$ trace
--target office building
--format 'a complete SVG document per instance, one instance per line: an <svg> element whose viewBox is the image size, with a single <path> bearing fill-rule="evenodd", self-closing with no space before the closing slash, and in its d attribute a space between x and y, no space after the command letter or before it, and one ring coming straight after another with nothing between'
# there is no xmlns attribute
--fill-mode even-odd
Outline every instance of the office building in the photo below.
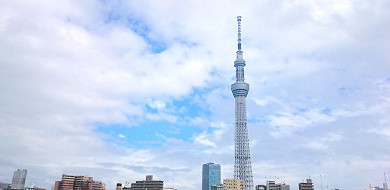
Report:
<svg viewBox="0 0 390 190"><path fill-rule="evenodd" d="M101 190L105 189L102 182L100 181L94 181L93 178L94 177L86 176L77 175L79 176L64 174L63 173L61 181L56 181L53 190Z"/></svg>
<svg viewBox="0 0 390 190"><path fill-rule="evenodd" d="M224 189L227 190L245 190L245 184L244 180L232 179L224 179L223 181Z"/></svg>
<svg viewBox="0 0 390 190"><path fill-rule="evenodd" d="M131 185L130 190L163 190L163 186L164 182L160 180L153 180L153 175L146 175L146 180L140 181L136 181L136 183L131 183Z"/></svg>
<svg viewBox="0 0 390 190"><path fill-rule="evenodd" d="M224 188L223 184L215 184L217 185L212 185L211 188L211 190L224 190Z"/></svg>
<svg viewBox="0 0 390 190"><path fill-rule="evenodd" d="M84 190L101 190L105 189L105 187L101 181L88 180L86 181L81 185L81 189Z"/></svg>
<svg viewBox="0 0 390 190"><path fill-rule="evenodd" d="M256 185L255 190L266 190L266 185Z"/></svg>
<svg viewBox="0 0 390 190"><path fill-rule="evenodd" d="M236 82L231 85L231 90L235 99L235 153L234 174L234 178L237 179L244 180L245 184L245 190L254 190L252 170L250 153L248 131L247 123L246 100L247 95L249 90L249 84L245 83L244 72L245 62L243 58L243 52L241 49L241 16L237 16L238 26L238 50L236 53L236 59L234 62L234 67L236 67Z"/></svg>
<svg viewBox="0 0 390 190"><path fill-rule="evenodd" d="M7 183L0 182L0 190L11 189L11 184Z"/></svg>
<svg viewBox="0 0 390 190"><path fill-rule="evenodd" d="M215 164L210 162L210 163L203 164L202 171L202 190L211 190L211 186L214 185L221 184L221 168L219 164Z"/></svg>
<svg viewBox="0 0 390 190"><path fill-rule="evenodd" d="M255 189L258 190L290 190L290 186L285 184L284 182L282 183L280 183L276 184L275 181L266 181L266 185L257 185Z"/></svg>
<svg viewBox="0 0 390 190"><path fill-rule="evenodd" d="M299 190L314 190L314 186L311 179L306 179L304 180L303 181L303 182L298 184L299 186Z"/></svg>
<svg viewBox="0 0 390 190"><path fill-rule="evenodd" d="M27 175L27 170L25 169L17 169L19 170L15 171L13 177L11 185L11 189L20 190L22 189L23 190L25 189L25 183Z"/></svg>
<svg viewBox="0 0 390 190"><path fill-rule="evenodd" d="M267 190L281 190L281 184L276 184L275 181L267 181L267 182L266 186Z"/></svg>

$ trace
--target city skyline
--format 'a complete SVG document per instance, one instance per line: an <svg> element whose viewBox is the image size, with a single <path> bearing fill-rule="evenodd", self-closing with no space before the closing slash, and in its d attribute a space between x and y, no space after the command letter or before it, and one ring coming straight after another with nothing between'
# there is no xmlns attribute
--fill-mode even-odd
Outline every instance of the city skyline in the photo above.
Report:
<svg viewBox="0 0 390 190"><path fill-rule="evenodd" d="M199 190L201 186L201 165L212 161L221 165L222 179L234 177L234 100L230 87L235 81L235 69L232 65L237 51L237 29L236 16L240 15L244 18L242 34L246 61L245 80L251 87L246 103L254 185L265 184L265 179L278 181L275 176L291 185L292 190L297 189L296 184L310 177L317 188L322 180L323 187L346 189L365 189L371 184L380 185L384 182L383 173L389 173L390 111L390 41L389 37L390 1L382 0L373 2L359 1L248 1L242 2L220 1L105 1L101 0L79 1L39 1L29 2L16 0L0 2L0 153L0 181L11 183L13 172L18 168L28 169L27 184L33 182L39 187L50 189L63 173L93 176L106 184L109 190L115 189L116 183L143 179L148 173L180 190Z"/></svg>

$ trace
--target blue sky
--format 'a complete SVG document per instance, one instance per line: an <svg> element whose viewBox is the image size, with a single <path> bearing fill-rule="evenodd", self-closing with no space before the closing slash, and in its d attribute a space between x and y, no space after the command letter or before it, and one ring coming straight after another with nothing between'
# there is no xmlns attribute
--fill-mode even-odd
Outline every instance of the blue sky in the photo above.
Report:
<svg viewBox="0 0 390 190"><path fill-rule="evenodd" d="M264 184L264 179L277 180L275 176L289 184L292 190L298 189L298 183L311 175L316 188L320 188L320 174L324 187L346 189L367 189L369 185L380 186L384 181L384 173L390 173L390 37L390 2L385 0L372 2L360 1L308 1L304 0L286 1L151 1L59 1L0 1L0 182L11 182L13 172L19 168L28 169L27 183L34 182L37 186L50 189L62 174L89 175L105 183L108 190L115 188L116 183L132 182L144 179L146 174L153 174L155 179L165 180L165 188L174 185L178 189L195 190L201 188L201 168L203 163L212 162L222 164L222 178L233 178L234 150L234 99L229 88L235 77L234 59L237 46L237 27L236 16L242 15L242 46L246 63L244 80L251 85L247 100L248 122L254 184Z"/></svg>

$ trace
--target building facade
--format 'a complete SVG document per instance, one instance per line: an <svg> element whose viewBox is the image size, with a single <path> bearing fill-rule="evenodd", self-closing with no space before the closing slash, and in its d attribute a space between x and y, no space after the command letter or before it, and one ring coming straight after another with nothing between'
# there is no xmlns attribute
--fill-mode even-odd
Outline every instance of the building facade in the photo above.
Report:
<svg viewBox="0 0 390 190"><path fill-rule="evenodd" d="M164 181L158 180L153 180L153 175L147 175L146 178L146 180L140 181L136 181L136 183L131 183L131 185L130 190L163 190L163 187Z"/></svg>
<svg viewBox="0 0 390 190"><path fill-rule="evenodd" d="M11 189L11 184L2 182L0 182L0 190Z"/></svg>
<svg viewBox="0 0 390 190"><path fill-rule="evenodd" d="M299 186L299 190L314 190L314 186L311 179L306 179L304 180L303 181L303 182L298 184Z"/></svg>
<svg viewBox="0 0 390 190"><path fill-rule="evenodd" d="M224 189L227 190L245 190L245 184L244 180L232 179L224 179L223 181Z"/></svg>
<svg viewBox="0 0 390 190"><path fill-rule="evenodd" d="M209 162L210 163L203 164L202 171L202 190L211 190L211 186L214 185L221 184L221 169L220 164L216 164Z"/></svg>
<svg viewBox="0 0 390 190"><path fill-rule="evenodd" d="M11 189L16 189L14 190L21 189L25 189L25 183L27 175L27 170L25 169L17 169L19 170L15 171L13 177L11 185Z"/></svg>
<svg viewBox="0 0 390 190"><path fill-rule="evenodd" d="M241 49L241 16L237 16L238 28L238 50L236 53L236 59L234 62L234 66L236 69L236 82L231 85L231 90L235 99L235 153L234 174L234 178L236 179L245 180L245 190L254 190L252 170L250 153L248 131L247 123L246 100L247 95L249 90L249 84L245 83L244 72L245 62L243 58L243 52Z"/></svg>
<svg viewBox="0 0 390 190"><path fill-rule="evenodd" d="M225 190L223 184L215 184L217 185L212 185L211 188L211 190Z"/></svg>
<svg viewBox="0 0 390 190"><path fill-rule="evenodd" d="M267 181L266 188L267 186L267 190L281 190L281 184L276 184L275 181Z"/></svg>
<svg viewBox="0 0 390 190"><path fill-rule="evenodd" d="M266 190L266 185L256 185L255 190Z"/></svg>
<svg viewBox="0 0 390 190"><path fill-rule="evenodd" d="M100 181L95 181L94 182L93 177L87 176L80 176L82 175L77 176L73 175L63 174L62 177L61 181L56 181L53 190L102 190L106 187L104 187L102 182Z"/></svg>
<svg viewBox="0 0 390 190"><path fill-rule="evenodd" d="M87 180L87 181L83 183L81 187L83 187L80 189L85 190L101 190L105 189L105 187L101 181L99 181Z"/></svg>

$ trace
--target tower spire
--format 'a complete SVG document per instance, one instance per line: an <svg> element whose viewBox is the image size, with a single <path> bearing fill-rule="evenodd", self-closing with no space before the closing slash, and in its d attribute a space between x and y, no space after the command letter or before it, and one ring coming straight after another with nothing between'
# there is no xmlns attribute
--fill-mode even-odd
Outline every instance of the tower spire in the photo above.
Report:
<svg viewBox="0 0 390 190"><path fill-rule="evenodd" d="M241 16L237 16L238 28L238 51L241 51Z"/></svg>
<svg viewBox="0 0 390 190"><path fill-rule="evenodd" d="M238 28L238 50L236 53L237 56L234 62L234 66L236 69L236 82L230 86L235 100L235 139L234 137L235 145L235 153L234 176L235 179L243 180L245 183L245 190L254 190L252 171L250 155L249 142L247 123L246 100L248 94L249 88L249 84L245 83L244 73L245 61L243 58L243 52L241 49L241 16L237 16Z"/></svg>

